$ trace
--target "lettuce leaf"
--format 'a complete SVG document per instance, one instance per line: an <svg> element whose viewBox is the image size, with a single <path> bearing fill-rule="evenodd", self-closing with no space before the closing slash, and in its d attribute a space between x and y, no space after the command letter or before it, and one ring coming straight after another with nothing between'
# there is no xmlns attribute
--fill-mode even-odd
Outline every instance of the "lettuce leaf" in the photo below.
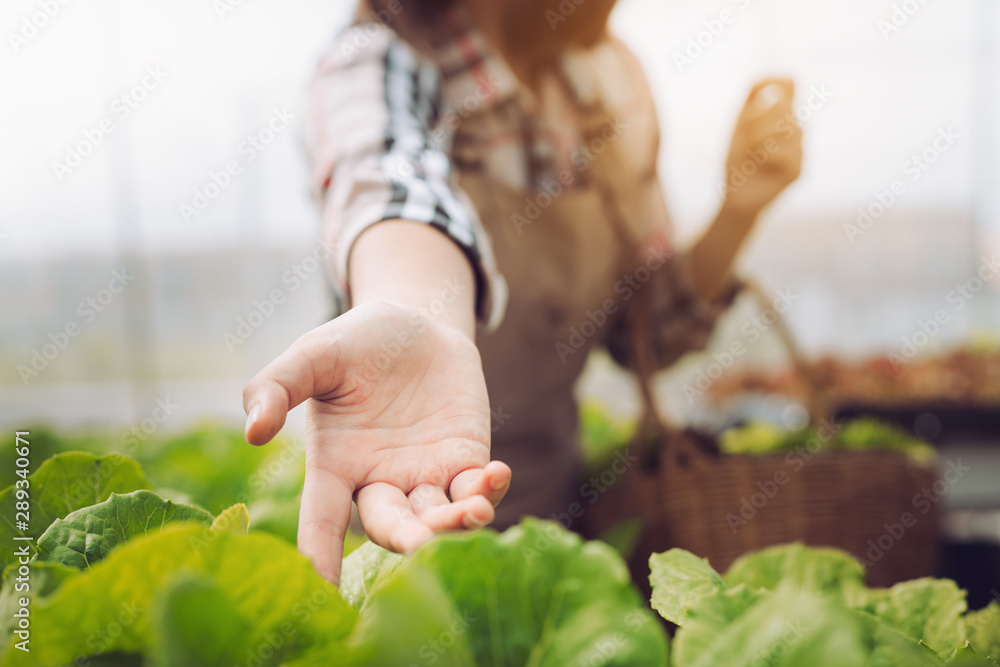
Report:
<svg viewBox="0 0 1000 667"><path fill-rule="evenodd" d="M985 608L967 613L964 618L964 623L968 641L976 652L989 657L994 661L1000 661L1000 604L995 599Z"/></svg>
<svg viewBox="0 0 1000 667"><path fill-rule="evenodd" d="M212 578L203 574L178 573L158 596L153 609L155 630L150 653L150 667L210 667L243 660L254 653L253 639L255 635L252 622L242 617L234 604ZM284 637L276 634L266 646L281 648Z"/></svg>
<svg viewBox="0 0 1000 667"><path fill-rule="evenodd" d="M1 663L10 666L55 667L71 663L79 657L116 653L156 655L166 636L183 643L188 655L198 655L198 647L190 645L204 640L194 629L213 628L218 621L212 610L223 609L243 620L234 626L250 630L242 642L225 649L223 664L245 664L249 659L243 647L252 646L260 667L272 667L323 647L340 662L347 662L355 651L346 643L357 621L357 614L291 545L273 536L255 533L213 532L201 524L175 523L119 547L87 571L67 579L49 595L33 602L31 653L13 649L14 638L9 638ZM190 601L203 600L207 606L185 627L167 623L158 628L178 607L195 613L200 609ZM204 576L197 584L176 583L177 577ZM148 612L162 603L167 611L158 614ZM273 649L274 636L284 639L280 648ZM33 569L46 566L35 562Z"/></svg>
<svg viewBox="0 0 1000 667"><path fill-rule="evenodd" d="M667 641L661 626L644 607L621 558L607 544L584 541L553 522L527 519L500 535L490 530L440 536L406 559L381 553L374 544L366 544L346 559L342 577L342 589L346 597L362 607L363 614L380 598L382 588L399 579L408 579L422 568L431 573L454 606L453 613L469 624L461 637L479 666L528 665L539 667L570 665L663 666L667 661Z"/></svg>
<svg viewBox="0 0 1000 667"><path fill-rule="evenodd" d="M48 459L28 478L30 529L26 531L19 530L13 522L15 517L16 486L12 485L0 492L0 544L11 544L15 536L29 535L38 536L56 520L64 518L76 510L105 501L114 493L127 493L141 489L149 489L150 485L138 463L132 459L118 454L95 455L82 452L67 452ZM0 571L10 564L14 557L11 549L0 549Z"/></svg>
<svg viewBox="0 0 1000 667"><path fill-rule="evenodd" d="M122 495L112 493L108 500L73 512L62 519L57 519L38 540L37 560L57 562L80 569L89 568L106 557L113 549L137 536L160 530L171 521L194 521L209 525L214 521L212 515L202 509L165 500L150 491L141 490Z"/></svg>
<svg viewBox="0 0 1000 667"><path fill-rule="evenodd" d="M731 586L744 582L749 588L773 591L784 585L820 594L839 594L864 586L864 568L850 555L838 549L807 547L799 542L767 548L741 557L734 562L724 576L725 582Z"/></svg>
<svg viewBox="0 0 1000 667"><path fill-rule="evenodd" d="M786 588L772 594L756 593L741 585L727 591L718 591L697 601L689 614L691 622L679 631L674 641L674 667L743 667L747 665L767 665L771 667L798 667L805 665L820 667L856 667L864 664L869 651L859 627L846 609L829 599L819 597L806 591Z"/></svg>
<svg viewBox="0 0 1000 667"><path fill-rule="evenodd" d="M899 584L888 589L865 588L863 567L843 551L792 544L769 548L738 559L722 577L703 560L677 549L651 557L653 606L667 619L680 624L674 645L675 667L740 664L796 665L817 664L853 664L871 667L943 666L966 646L965 594L950 580L921 579ZM961 661L977 664L978 657L965 650ZM991 624L973 616L971 623L984 628ZM781 633L782 628L794 635L794 642Z"/></svg>
<svg viewBox="0 0 1000 667"><path fill-rule="evenodd" d="M900 583L886 590L874 606L874 615L883 623L899 630L911 638L921 641L944 659L950 658L958 648L966 644L966 633L962 615L966 609L965 593L951 580L924 578Z"/></svg>
<svg viewBox="0 0 1000 667"><path fill-rule="evenodd" d="M708 562L683 549L672 549L666 552L652 555L649 560L651 573L648 579L653 589L651 605L664 618L680 626L685 626L685 616L695 603L703 597L726 589L727 585L719 574L710 566Z"/></svg>

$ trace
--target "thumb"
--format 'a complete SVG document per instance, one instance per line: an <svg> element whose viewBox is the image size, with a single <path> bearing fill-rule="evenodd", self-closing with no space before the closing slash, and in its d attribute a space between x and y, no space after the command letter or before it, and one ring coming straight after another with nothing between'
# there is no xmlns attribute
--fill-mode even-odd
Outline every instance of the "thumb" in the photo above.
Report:
<svg viewBox="0 0 1000 667"><path fill-rule="evenodd" d="M339 341L334 332L334 321L301 337L285 352L256 375L245 387L243 393L244 409L248 416L245 432L246 441L255 445L263 445L270 441L282 428L288 411L311 397L328 394L340 385L343 375L339 362Z"/></svg>

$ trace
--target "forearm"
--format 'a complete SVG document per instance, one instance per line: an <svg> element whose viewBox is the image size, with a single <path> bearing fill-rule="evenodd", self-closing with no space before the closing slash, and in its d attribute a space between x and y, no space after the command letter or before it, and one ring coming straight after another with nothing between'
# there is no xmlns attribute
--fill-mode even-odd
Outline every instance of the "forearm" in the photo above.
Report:
<svg viewBox="0 0 1000 667"><path fill-rule="evenodd" d="M696 292L704 299L712 301L719 297L722 290L729 282L733 266L741 248L752 229L757 216L755 213L735 210L723 205L716 218L707 230L689 252L692 279Z"/></svg>
<svg viewBox="0 0 1000 667"><path fill-rule="evenodd" d="M401 220L390 220L373 225L359 236L351 251L348 270L352 302L355 306L372 301L414 307L426 312L437 321L455 327L473 339L476 325L475 306L476 288L473 271L469 261L458 245L440 231L426 224Z"/></svg>

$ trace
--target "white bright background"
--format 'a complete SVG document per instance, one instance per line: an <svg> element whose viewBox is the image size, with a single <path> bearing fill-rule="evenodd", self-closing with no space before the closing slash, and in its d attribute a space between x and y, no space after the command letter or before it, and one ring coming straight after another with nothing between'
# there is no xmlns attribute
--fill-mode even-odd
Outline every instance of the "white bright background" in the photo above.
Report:
<svg viewBox="0 0 1000 667"><path fill-rule="evenodd" d="M311 253L317 230L299 137L305 87L324 44L349 17L354 3L259 0L70 0L17 51L9 37L42 8L39 0L5 0L0 15L0 258L0 422L18 427L35 420L135 422L149 414L157 398L169 397L180 406L176 424L203 414L239 417L241 384L300 334L325 320L331 307L319 271L293 291L281 276ZM806 161L803 177L762 220L743 267L773 289L791 289L804 297L788 316L807 351L865 354L890 350L945 301L948 291L972 275L982 255L1000 250L1000 14L995 0L926 0L899 30L885 39L877 26L899 3L886 0L622 0L612 23L643 61L658 100L664 137L661 168L680 240L689 243L713 216L730 129L753 80L772 73L796 78L803 103L811 86L824 87L833 97L806 120ZM940 126L957 131L961 139L855 244L849 243L842 228L897 177L910 156L930 146ZM37 375L24 383L17 369L68 323L82 321L76 306L108 284L112 269L125 266L138 277ZM931 345L944 348L1000 326L996 286L991 284ZM259 299L280 288L288 299L244 344L231 351L222 339ZM201 214L186 224L177 210L229 160L240 160L243 170ZM114 119L114 131L61 183L51 165L105 117ZM296 120L250 163L238 152L242 140L264 128L276 109L287 109ZM115 98L141 82L148 66L166 71L166 79L123 120L112 111ZM679 71L673 57L726 9L735 17L693 63ZM749 315L744 307L719 334L722 340Z"/></svg>

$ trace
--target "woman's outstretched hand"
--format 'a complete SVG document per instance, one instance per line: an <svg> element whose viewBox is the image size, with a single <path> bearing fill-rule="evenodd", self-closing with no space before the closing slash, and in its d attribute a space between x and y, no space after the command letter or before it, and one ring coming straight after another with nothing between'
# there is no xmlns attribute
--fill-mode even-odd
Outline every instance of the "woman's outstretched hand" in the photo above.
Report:
<svg viewBox="0 0 1000 667"><path fill-rule="evenodd" d="M288 410L308 400L305 480L299 521L298 546L325 579L339 583L344 537L351 514L352 497L356 499L362 524L373 542L397 552L411 552L437 532L479 527L494 520L494 508L508 489L511 471L506 464L490 460L490 409L479 353L473 341L459 329L429 319L416 308L384 303L365 303L302 337L250 381L244 389L244 407L248 415L245 438L258 446L270 441L282 427Z"/></svg>

